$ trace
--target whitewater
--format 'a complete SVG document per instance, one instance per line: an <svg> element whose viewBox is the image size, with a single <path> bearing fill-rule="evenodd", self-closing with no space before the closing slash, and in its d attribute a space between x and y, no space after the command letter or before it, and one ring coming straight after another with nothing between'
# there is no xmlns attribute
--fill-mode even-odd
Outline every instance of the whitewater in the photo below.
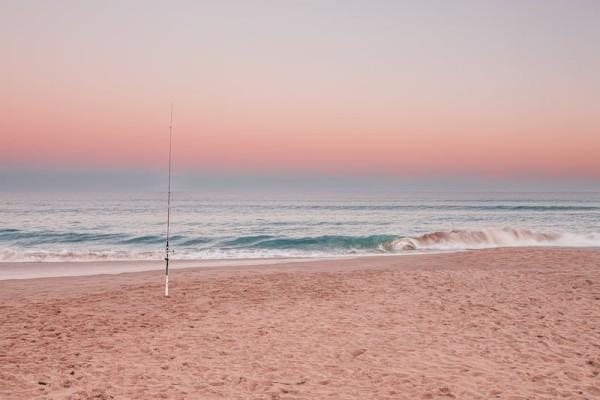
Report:
<svg viewBox="0 0 600 400"><path fill-rule="evenodd" d="M173 197L172 228L172 246L176 249L175 258L182 260L201 260L264 258L333 257L359 255L410 254L504 247L542 246L557 247L600 247L600 195L596 193L462 193L410 193L393 197L294 197L256 196L252 197L210 196L193 193L175 193ZM161 193L28 193L0 193L0 262L39 261L159 260L164 256L165 194Z"/></svg>

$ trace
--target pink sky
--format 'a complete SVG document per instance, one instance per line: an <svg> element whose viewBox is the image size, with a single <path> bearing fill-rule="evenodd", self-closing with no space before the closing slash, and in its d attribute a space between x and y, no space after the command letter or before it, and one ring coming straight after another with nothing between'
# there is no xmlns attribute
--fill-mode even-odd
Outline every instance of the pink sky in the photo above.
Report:
<svg viewBox="0 0 600 400"><path fill-rule="evenodd" d="M38 3L6 2L0 6L0 44L7 61L0 64L0 136L0 167L45 167L158 169L165 166L170 101L175 103L174 153L178 170L220 170L249 172L293 172L358 174L382 173L405 176L424 174L477 174L499 176L600 177L600 49L599 6L597 2L455 2L427 2L423 5L353 2L337 7L321 2L298 4L251 2L229 2L206 5L158 3L143 7L135 2L113 7L95 3L61 2L47 9Z"/></svg>

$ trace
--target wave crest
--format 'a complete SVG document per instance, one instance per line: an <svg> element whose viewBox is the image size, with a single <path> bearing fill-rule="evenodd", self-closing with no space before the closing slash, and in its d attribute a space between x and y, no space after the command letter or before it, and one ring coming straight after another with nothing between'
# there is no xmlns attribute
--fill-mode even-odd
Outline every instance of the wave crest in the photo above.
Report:
<svg viewBox="0 0 600 400"><path fill-rule="evenodd" d="M399 238L386 244L385 249L389 251L434 250L452 250L475 249L502 247L556 246L563 247L600 247L600 235L596 234L581 235L577 234L540 232L526 229L518 229L507 227L500 229L460 230L444 231L429 233L416 237Z"/></svg>

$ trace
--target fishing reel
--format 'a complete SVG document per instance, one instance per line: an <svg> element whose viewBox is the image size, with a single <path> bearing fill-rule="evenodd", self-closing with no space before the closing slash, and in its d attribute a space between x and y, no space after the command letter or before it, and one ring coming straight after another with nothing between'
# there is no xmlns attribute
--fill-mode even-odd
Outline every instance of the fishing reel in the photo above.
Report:
<svg viewBox="0 0 600 400"><path fill-rule="evenodd" d="M175 250L174 249L170 249L168 243L165 249L165 261L169 256L170 254L174 254L175 252Z"/></svg>
<svg viewBox="0 0 600 400"><path fill-rule="evenodd" d="M166 251L166 255L165 260L168 261L169 254L174 254L175 252L175 250L173 249L167 249Z"/></svg>

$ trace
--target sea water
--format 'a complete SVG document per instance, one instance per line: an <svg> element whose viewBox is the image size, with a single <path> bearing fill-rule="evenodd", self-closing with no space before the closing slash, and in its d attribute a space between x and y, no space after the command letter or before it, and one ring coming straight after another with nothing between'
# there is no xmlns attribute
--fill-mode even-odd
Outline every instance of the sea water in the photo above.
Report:
<svg viewBox="0 0 600 400"><path fill-rule="evenodd" d="M539 246L600 247L600 193L408 193L391 197L325 196L209 196L197 193L173 193L170 244L175 251L173 258L182 260L301 257L322 257L360 255L402 254L512 246ZM37 261L159 260L164 257L166 225L166 193L0 193L0 262Z"/></svg>

